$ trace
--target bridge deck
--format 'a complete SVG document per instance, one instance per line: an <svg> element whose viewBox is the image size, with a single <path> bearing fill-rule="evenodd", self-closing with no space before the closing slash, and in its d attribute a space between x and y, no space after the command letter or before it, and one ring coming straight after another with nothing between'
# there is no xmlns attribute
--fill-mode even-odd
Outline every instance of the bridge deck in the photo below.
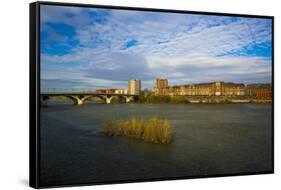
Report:
<svg viewBox="0 0 281 190"><path fill-rule="evenodd" d="M84 96L82 95L87 96L91 95L93 96L97 96L101 95L106 96L125 96L123 95L130 96L138 96L140 95L132 94L115 94L117 93L113 94L99 93L42 93L39 95L54 96L80 96L80 95Z"/></svg>

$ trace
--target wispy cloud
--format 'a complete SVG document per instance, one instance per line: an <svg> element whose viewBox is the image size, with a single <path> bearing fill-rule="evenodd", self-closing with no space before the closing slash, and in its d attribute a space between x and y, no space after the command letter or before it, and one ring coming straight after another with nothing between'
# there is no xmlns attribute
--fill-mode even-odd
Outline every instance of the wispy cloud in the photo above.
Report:
<svg viewBox="0 0 281 190"><path fill-rule="evenodd" d="M249 83L256 82L271 82L271 43L272 39L271 20L267 19L247 18L243 17L217 16L165 13L118 10L53 6L41 6L41 57L43 85L54 87L58 86L88 88L97 88L98 86L111 87L118 85L118 87L126 87L128 79L137 78L142 80L145 87L151 88L153 79L160 76L165 77L176 83L188 83L221 80Z"/></svg>

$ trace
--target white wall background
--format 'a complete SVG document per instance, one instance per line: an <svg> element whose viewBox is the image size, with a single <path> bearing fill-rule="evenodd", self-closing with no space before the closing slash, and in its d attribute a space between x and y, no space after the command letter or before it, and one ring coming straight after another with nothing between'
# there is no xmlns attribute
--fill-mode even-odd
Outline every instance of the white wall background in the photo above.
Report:
<svg viewBox="0 0 281 190"><path fill-rule="evenodd" d="M29 129L28 117L29 93L28 89L29 73L29 7L28 3L33 1L13 0L1 1L0 8L0 87L0 189L7 190L28 189L28 143ZM280 5L278 0L179 0L92 0L88 1L84 0L68 0L77 3L100 4L111 5L128 6L186 10L248 14L269 15L275 16L275 174L235 177L212 178L158 182L136 183L112 185L106 185L82 187L76 187L70 189L92 189L103 190L122 189L126 190L133 189L137 190L150 189L214 189L218 190L223 189L276 189L281 184L280 151L280 143L281 136L279 128L281 123L280 114L280 78L280 63L279 54L281 47L280 34L281 36L281 24L280 20L281 16Z"/></svg>

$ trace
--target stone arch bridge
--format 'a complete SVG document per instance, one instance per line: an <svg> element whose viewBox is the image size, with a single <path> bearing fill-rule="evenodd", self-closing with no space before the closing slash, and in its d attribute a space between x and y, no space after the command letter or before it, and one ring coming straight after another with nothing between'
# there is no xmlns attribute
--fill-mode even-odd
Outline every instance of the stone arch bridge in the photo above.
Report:
<svg viewBox="0 0 281 190"><path fill-rule="evenodd" d="M85 101L92 97L97 97L101 99L104 103L109 104L110 104L113 98L116 97L122 98L124 101L124 102L128 103L136 100L134 99L139 95L127 94L110 94L92 93L42 93L40 96L40 100L41 104L45 104L46 105L48 100L53 97L65 97L73 101L74 105L80 105L84 104Z"/></svg>

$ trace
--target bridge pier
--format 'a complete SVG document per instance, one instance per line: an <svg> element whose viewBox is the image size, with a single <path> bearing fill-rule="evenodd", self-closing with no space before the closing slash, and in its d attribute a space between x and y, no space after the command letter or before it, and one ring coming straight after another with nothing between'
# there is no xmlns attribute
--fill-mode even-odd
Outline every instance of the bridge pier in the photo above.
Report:
<svg viewBox="0 0 281 190"><path fill-rule="evenodd" d="M111 102L111 98L106 98L106 104L110 104Z"/></svg>
<svg viewBox="0 0 281 190"><path fill-rule="evenodd" d="M77 105L82 105L83 103L82 99L76 98L75 97L76 102L74 103Z"/></svg>
<svg viewBox="0 0 281 190"><path fill-rule="evenodd" d="M114 96L101 96L104 101L106 104L110 104L113 97Z"/></svg>
<svg viewBox="0 0 281 190"><path fill-rule="evenodd" d="M126 103L127 103L131 102L132 98L132 96L123 96L123 98L124 98Z"/></svg>
<svg viewBox="0 0 281 190"><path fill-rule="evenodd" d="M73 100L75 106L76 105L83 105L85 100L91 96L69 96L69 98Z"/></svg>

